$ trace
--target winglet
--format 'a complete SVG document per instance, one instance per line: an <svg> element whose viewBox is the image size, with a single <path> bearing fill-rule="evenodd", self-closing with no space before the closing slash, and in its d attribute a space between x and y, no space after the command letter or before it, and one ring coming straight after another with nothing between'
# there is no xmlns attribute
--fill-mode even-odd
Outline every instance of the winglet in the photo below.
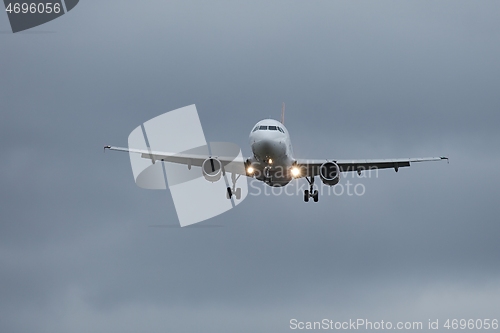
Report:
<svg viewBox="0 0 500 333"><path fill-rule="evenodd" d="M104 146L104 148L103 152L107 151L106 150L106 149L110 149L112 147L108 145L106 146Z"/></svg>
<svg viewBox="0 0 500 333"><path fill-rule="evenodd" d="M442 159L440 160L447 160L448 165L449 163L449 158L444 156L439 157Z"/></svg>

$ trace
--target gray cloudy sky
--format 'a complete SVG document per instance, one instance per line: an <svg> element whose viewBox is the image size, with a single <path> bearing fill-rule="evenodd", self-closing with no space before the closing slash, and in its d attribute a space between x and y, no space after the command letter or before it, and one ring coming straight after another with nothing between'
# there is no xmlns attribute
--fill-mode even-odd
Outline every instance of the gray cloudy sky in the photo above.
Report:
<svg viewBox="0 0 500 333"><path fill-rule="evenodd" d="M23 33L11 34L6 13L0 13L0 136L1 140L0 215L0 332L290 332L289 319L312 321L327 318L337 321L361 318L377 321L418 321L500 317L499 173L500 75L500 1L488 1L117 1L82 0L68 15ZM203 223L213 228L165 228L149 226L178 223L169 191L146 191L135 186L127 154L101 152L104 144L126 146L129 132L143 122L164 112L196 103L207 140L236 142L248 156L247 136L255 121L271 116L278 119L282 101L287 104L286 124L291 133L296 155L303 158L381 158L449 155L450 162L419 164L396 172L380 171L378 179L348 179L367 188L364 196L322 196L319 203L304 204L301 196L250 196L234 210Z"/></svg>

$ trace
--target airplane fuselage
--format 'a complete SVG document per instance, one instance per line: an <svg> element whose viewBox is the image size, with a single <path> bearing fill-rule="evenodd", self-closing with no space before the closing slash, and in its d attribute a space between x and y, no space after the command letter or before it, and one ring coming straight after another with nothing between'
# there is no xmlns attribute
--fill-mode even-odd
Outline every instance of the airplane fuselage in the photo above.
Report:
<svg viewBox="0 0 500 333"><path fill-rule="evenodd" d="M253 128L249 136L249 140L253 155L253 157L250 161L254 170L253 175L256 179L260 180L271 186L283 186L289 183L293 178L290 172L294 162L292 145L288 131L281 122L271 119L265 119L258 122Z"/></svg>

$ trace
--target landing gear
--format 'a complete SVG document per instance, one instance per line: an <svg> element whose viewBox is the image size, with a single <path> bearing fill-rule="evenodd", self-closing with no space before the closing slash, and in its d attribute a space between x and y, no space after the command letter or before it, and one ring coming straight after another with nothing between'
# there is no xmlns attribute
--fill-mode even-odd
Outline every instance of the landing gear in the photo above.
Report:
<svg viewBox="0 0 500 333"><path fill-rule="evenodd" d="M319 194L318 191L313 189L314 187L314 176L310 176L309 178L305 177L308 182L310 186L310 189L304 191L304 201L307 202L308 202L311 197L313 198L314 202L318 202L319 198Z"/></svg>
<svg viewBox="0 0 500 333"><path fill-rule="evenodd" d="M270 185L272 181L271 171L271 167L270 166L266 166L264 169L264 182Z"/></svg>
<svg viewBox="0 0 500 333"><path fill-rule="evenodd" d="M241 198L241 188L236 188L234 191L230 188L232 187L227 187L227 191L226 195L227 199L231 199L233 195L234 195L237 200L240 200Z"/></svg>
<svg viewBox="0 0 500 333"><path fill-rule="evenodd" d="M227 187L227 191L226 195L227 199L231 199L233 195L234 195L237 200L240 200L241 198L241 188L236 188L236 181L239 179L240 175L239 175L236 177L235 173L231 173L232 187Z"/></svg>

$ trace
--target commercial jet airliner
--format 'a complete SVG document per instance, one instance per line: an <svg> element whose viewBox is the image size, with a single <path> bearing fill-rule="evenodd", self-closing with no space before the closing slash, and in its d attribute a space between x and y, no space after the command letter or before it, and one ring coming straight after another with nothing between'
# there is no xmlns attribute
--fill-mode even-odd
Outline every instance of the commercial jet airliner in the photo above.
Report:
<svg viewBox="0 0 500 333"><path fill-rule="evenodd" d="M416 162L447 160L447 157L384 159L349 160L331 159L321 159L317 160L299 159L294 157L290 136L288 131L284 125L284 109L283 107L281 121L265 119L258 122L252 129L249 136L250 144L253 156L243 159L244 163L234 163L234 157L216 156L178 153L174 154L163 152L108 146L104 149L136 153L140 153L141 157L153 161L160 161L186 165L190 168L194 166L201 167L203 175L208 181L218 181L222 173L226 171L256 179L265 183L270 186L286 186L292 179L305 178L309 184L309 190L304 190L304 201L308 202L311 197L316 203L318 199L318 192L314 186L314 180L317 175L325 185L333 186L339 183L341 172L356 172L360 175L364 170L385 169L393 169L397 172L400 167L407 167ZM227 186L227 193L226 197L230 199L234 195L239 200L240 193L233 188Z"/></svg>

